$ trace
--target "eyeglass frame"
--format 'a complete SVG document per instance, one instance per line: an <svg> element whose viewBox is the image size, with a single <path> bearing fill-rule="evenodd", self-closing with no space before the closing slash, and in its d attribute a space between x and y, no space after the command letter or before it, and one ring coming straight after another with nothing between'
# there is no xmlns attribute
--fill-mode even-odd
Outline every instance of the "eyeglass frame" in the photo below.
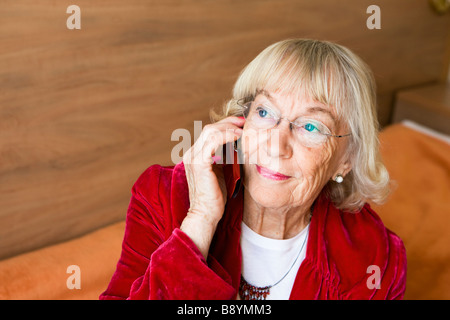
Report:
<svg viewBox="0 0 450 320"><path fill-rule="evenodd" d="M236 101L237 104L241 107L247 109L245 110L249 110L249 107L245 105L251 103L255 102L254 98L253 98L249 100L247 98L241 98ZM291 124L296 127L298 127L298 125L294 122L285 117L279 117L276 124L271 128L270 128L266 130L272 129L279 125L281 121L281 120L285 119L286 120ZM332 137L339 138L350 136L353 134L349 133L341 135L335 135L331 133L324 133L320 132L320 134L322 134L328 137ZM328 127L323 124L322 124L327 130L331 132L331 131ZM248 100L249 101L244 102L242 102L246 100Z"/></svg>

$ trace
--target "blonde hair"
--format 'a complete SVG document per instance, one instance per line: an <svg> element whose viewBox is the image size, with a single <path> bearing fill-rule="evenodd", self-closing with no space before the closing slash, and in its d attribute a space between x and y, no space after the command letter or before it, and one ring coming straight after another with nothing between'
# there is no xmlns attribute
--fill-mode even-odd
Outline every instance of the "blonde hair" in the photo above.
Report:
<svg viewBox="0 0 450 320"><path fill-rule="evenodd" d="M348 211L358 211L368 200L380 204L384 202L390 191L389 175L381 159L378 138L379 127L376 111L376 88L374 78L368 66L356 55L347 48L332 42L304 39L289 39L270 45L243 69L234 86L232 99L225 103L221 112L217 113L211 110L210 118L214 122L229 116L242 115L242 108L237 100L243 99L252 100L260 90L279 91L288 94L302 94L324 104L334 107L339 118L348 128L352 134L349 138L349 152L352 169L341 184L331 181L324 188L337 208Z"/></svg>

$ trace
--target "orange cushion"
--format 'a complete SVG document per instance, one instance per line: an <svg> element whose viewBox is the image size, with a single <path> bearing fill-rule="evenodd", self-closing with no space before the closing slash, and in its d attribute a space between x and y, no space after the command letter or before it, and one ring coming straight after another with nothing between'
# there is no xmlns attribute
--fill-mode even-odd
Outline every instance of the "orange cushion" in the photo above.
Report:
<svg viewBox="0 0 450 320"><path fill-rule="evenodd" d="M101 292L105 290L111 278L120 255L125 223L119 222L73 240L44 248L0 261L0 299L97 299ZM68 289L66 280L74 274L66 272L69 265L77 265L80 269L80 289Z"/></svg>
<svg viewBox="0 0 450 320"><path fill-rule="evenodd" d="M405 299L450 299L450 233L448 229L450 225L450 145L443 141L400 124L387 127L380 135L381 149L384 160L392 178L396 183L396 187L387 203L381 206L372 205L383 220L385 225L401 237L406 247L408 263Z"/></svg>

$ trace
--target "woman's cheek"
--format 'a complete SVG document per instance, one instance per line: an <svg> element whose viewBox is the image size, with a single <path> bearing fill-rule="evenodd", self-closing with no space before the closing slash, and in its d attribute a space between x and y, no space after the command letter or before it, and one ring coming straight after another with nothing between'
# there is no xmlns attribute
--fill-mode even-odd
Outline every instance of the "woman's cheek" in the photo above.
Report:
<svg viewBox="0 0 450 320"><path fill-rule="evenodd" d="M323 149L319 152L315 152L313 150L303 157L303 161L301 161L301 170L303 178L303 191L309 194L314 194L320 191L327 182L330 169L330 161L332 158L332 151L328 149Z"/></svg>

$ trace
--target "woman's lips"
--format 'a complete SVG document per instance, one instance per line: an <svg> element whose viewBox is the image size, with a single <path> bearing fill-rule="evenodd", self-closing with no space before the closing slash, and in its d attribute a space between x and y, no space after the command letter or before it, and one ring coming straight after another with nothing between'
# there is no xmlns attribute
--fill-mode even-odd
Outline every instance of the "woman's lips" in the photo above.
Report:
<svg viewBox="0 0 450 320"><path fill-rule="evenodd" d="M278 180L276 181L285 180L291 178L291 177L268 169L260 166L256 165L257 170L259 174L266 178L273 180Z"/></svg>

